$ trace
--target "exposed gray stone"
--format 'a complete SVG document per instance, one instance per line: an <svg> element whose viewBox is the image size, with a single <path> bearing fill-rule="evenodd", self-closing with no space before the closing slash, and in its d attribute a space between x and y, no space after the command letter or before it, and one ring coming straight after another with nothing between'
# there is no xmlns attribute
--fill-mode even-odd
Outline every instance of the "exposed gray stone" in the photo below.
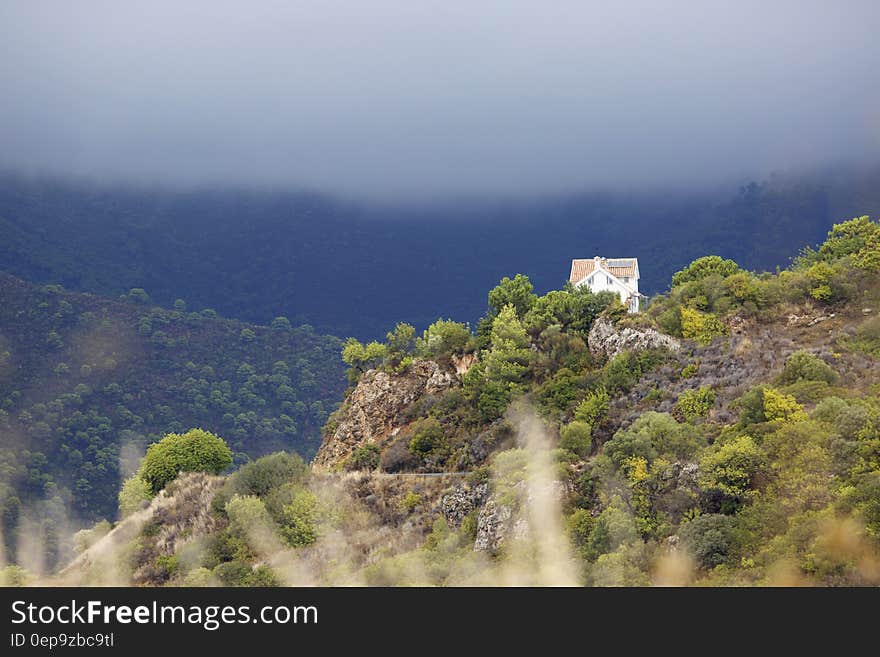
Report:
<svg viewBox="0 0 880 657"><path fill-rule="evenodd" d="M667 349L674 352L680 351L681 343L676 339L649 328L639 329L627 327L620 329L616 327L606 318L600 317L593 324L588 336L588 343L591 353L597 356L604 356L611 358L625 350L635 351L651 349Z"/></svg>

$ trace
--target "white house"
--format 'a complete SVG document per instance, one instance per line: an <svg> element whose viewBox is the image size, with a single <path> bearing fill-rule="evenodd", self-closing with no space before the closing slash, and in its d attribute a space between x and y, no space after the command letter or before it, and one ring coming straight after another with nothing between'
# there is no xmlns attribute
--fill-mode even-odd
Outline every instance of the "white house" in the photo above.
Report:
<svg viewBox="0 0 880 657"><path fill-rule="evenodd" d="M645 297L639 291L639 271L637 258L605 258L597 256L591 259L573 259L571 267L570 282L577 287L586 285L595 293L603 291L611 291L619 294L621 301L627 308L630 313L638 312L640 298Z"/></svg>

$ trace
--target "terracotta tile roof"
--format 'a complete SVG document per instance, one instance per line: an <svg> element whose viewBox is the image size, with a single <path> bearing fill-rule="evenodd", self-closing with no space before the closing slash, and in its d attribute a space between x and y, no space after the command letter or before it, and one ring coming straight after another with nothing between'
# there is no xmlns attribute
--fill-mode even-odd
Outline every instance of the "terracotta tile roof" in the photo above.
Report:
<svg viewBox="0 0 880 657"><path fill-rule="evenodd" d="M601 266L615 276L619 278L636 276L637 266L637 258L599 258ZM573 259L571 269L570 278L570 282L577 283L592 272L594 268L595 259L591 258L589 259Z"/></svg>

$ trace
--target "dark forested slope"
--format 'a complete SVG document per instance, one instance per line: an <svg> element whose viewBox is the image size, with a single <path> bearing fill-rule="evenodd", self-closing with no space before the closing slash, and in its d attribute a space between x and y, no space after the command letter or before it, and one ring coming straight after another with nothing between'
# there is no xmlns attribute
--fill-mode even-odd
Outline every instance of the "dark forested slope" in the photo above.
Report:
<svg viewBox="0 0 880 657"><path fill-rule="evenodd" d="M281 314L331 333L371 338L382 336L387 325L402 319L423 326L436 319L437 308L460 321L475 321L486 308L480 291L514 270L528 274L538 290L556 289L566 279L571 258L598 255L639 256L645 292L663 292L672 273L699 255L714 252L758 271L786 265L796 244L817 243L838 217L875 212L880 201L880 171L838 178L826 175L774 180L710 192L622 194L595 193L526 202L464 202L382 207L344 203L331 198L292 192L136 189L29 180L13 176L0 177L0 269L36 282L60 282L69 288L115 296L133 287L145 288L157 302L168 305L181 296L194 308L212 307L223 315L264 323Z"/></svg>
<svg viewBox="0 0 880 657"><path fill-rule="evenodd" d="M315 333L310 327L293 327L282 317L266 327L218 317L213 311L187 312L181 302L172 310L149 305L141 291L133 291L124 302L66 291L57 285L39 287L0 273L0 500L7 539L22 509L48 503L55 511L38 514L47 519L55 513L77 520L115 517L119 485L127 467L164 433L200 426L226 436L238 462L280 449L294 450L309 458L319 444L319 429L344 390L339 339Z"/></svg>

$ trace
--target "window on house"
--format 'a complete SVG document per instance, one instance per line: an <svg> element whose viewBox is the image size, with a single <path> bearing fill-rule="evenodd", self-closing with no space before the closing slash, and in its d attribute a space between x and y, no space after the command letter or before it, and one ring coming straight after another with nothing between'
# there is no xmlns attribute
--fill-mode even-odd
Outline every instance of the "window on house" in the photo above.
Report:
<svg viewBox="0 0 880 657"><path fill-rule="evenodd" d="M630 282L630 278L627 276L628 277L624 277L624 279L623 279L625 283L629 283Z"/></svg>
<svg viewBox="0 0 880 657"><path fill-rule="evenodd" d="M607 284L610 285L612 284L612 280L610 276L606 276Z"/></svg>

